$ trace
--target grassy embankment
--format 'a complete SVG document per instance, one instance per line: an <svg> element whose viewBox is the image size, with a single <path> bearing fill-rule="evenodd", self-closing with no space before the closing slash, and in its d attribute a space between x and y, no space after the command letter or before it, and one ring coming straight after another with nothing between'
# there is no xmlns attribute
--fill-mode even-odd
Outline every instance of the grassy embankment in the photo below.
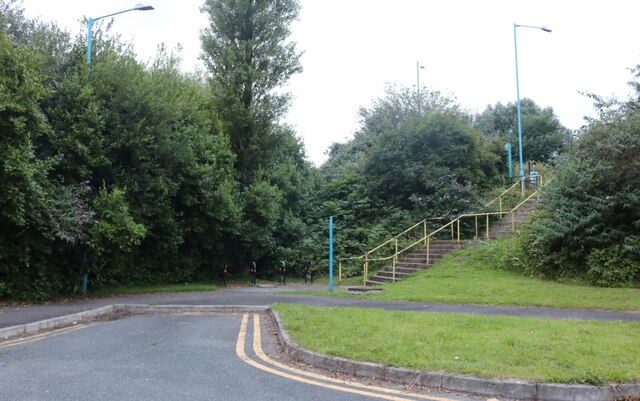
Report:
<svg viewBox="0 0 640 401"><path fill-rule="evenodd" d="M478 316L455 314L403 312L375 310L324 308L278 304L275 309L282 315L285 326L295 341L310 349L331 355L423 370L475 375L481 377L515 378L540 382L580 383L596 384L640 381L640 322L559 320L502 316ZM499 259L508 256L509 240L503 240L496 243L484 244L452 253L434 267L401 282L385 285L382 294L355 296L361 298L400 301L435 302L492 305L532 306L625 311L640 311L640 288L597 288L578 283L559 283L496 268ZM334 296L350 296L340 291L333 291ZM324 291L306 293L329 295Z"/></svg>

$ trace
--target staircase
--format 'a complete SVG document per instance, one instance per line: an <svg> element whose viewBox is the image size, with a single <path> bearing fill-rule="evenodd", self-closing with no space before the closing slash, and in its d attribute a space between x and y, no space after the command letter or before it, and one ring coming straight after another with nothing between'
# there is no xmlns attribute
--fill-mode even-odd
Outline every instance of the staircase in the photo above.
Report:
<svg viewBox="0 0 640 401"><path fill-rule="evenodd" d="M427 247L423 246L401 258L397 261L395 271L395 281L399 281L419 271L429 268L448 253L454 250L462 248L463 246L476 242L474 241L459 241L436 240L430 241L429 248L429 260L427 264ZM381 285L394 280L392 266L388 266L375 274L365 281L365 285L370 286Z"/></svg>
<svg viewBox="0 0 640 401"><path fill-rule="evenodd" d="M396 262L395 273L395 279L392 266L388 266L379 271L365 281L365 285L370 286L382 285L389 282L395 281L399 281L419 271L426 269L430 267L447 254L452 251L477 242L477 240L460 241L450 240L432 240L429 244L429 261L427 264L427 247L423 246L401 258ZM521 205L513 214L513 221L511 214L506 215L492 224L489 230L489 238L495 239L512 235L513 222L515 222L516 227L524 221L528 217L529 213L535 210L539 202L536 198L531 200Z"/></svg>
<svg viewBox="0 0 640 401"><path fill-rule="evenodd" d="M539 204L539 200L535 198L523 204L515 211L513 217L509 214L498 220L490 227L490 238L494 239L511 236L513 231L513 222L516 228L528 218L529 214L537 208Z"/></svg>

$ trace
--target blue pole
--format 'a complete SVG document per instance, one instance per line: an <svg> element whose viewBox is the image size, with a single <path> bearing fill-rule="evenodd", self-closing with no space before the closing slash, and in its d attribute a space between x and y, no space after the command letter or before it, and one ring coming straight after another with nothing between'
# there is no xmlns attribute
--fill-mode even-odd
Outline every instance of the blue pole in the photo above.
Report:
<svg viewBox="0 0 640 401"><path fill-rule="evenodd" d="M509 179L509 183L512 183L513 177L512 155L512 147L511 143L507 143L505 146L507 151L508 159Z"/></svg>
<svg viewBox="0 0 640 401"><path fill-rule="evenodd" d="M88 18L88 25L87 48L87 64L90 65L91 61L92 34L92 27L94 22L99 20L105 18L113 16L131 11L143 11L154 10L153 6L147 6L139 4L133 8L113 13L95 18Z"/></svg>
<svg viewBox="0 0 640 401"><path fill-rule="evenodd" d="M87 65L90 65L91 61L91 57L92 39L92 28L94 20L95 19L89 18L88 21L88 25L87 46Z"/></svg>
<svg viewBox="0 0 640 401"><path fill-rule="evenodd" d="M516 77L517 99L517 108L518 130L519 156L519 172L520 180L522 180L522 190L524 190L524 179L523 156L522 134L521 111L519 85L518 61L517 44L517 38L516 33L518 25L514 22L514 38L515 60Z"/></svg>
<svg viewBox="0 0 640 401"><path fill-rule="evenodd" d="M329 291L332 292L333 290L333 216L330 216L329 221Z"/></svg>

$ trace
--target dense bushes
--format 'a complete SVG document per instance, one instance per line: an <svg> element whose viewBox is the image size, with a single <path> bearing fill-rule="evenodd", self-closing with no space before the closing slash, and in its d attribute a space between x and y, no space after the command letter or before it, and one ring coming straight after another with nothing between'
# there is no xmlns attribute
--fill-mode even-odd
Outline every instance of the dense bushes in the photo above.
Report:
<svg viewBox="0 0 640 401"><path fill-rule="evenodd" d="M592 121L586 132L582 133L566 162L558 169L555 179L548 185L544 193L544 205L540 214L523 233L523 250L530 270L552 277L586 277L594 284L606 286L640 284L640 110L636 99L623 104L610 104L601 109L601 119Z"/></svg>
<svg viewBox="0 0 640 401"><path fill-rule="evenodd" d="M236 169L237 155L233 148L229 122L220 119L222 105L215 102L218 86L179 71L178 59L161 48L156 59L149 66L138 62L128 46L103 30L100 23L94 27L94 58L89 69L85 60L86 50L84 34L74 38L54 26L26 19L15 1L0 3L0 136L0 297L35 299L78 292L82 276L88 273L91 286L154 281L176 282L215 277L227 262L239 276L249 260L257 260L263 271L283 257L294 267L310 257L289 251L310 236L304 219L315 178L294 132L274 121L261 120L263 142L250 179ZM261 105L265 115L269 115L268 105ZM287 107L280 105L277 113L284 113Z"/></svg>

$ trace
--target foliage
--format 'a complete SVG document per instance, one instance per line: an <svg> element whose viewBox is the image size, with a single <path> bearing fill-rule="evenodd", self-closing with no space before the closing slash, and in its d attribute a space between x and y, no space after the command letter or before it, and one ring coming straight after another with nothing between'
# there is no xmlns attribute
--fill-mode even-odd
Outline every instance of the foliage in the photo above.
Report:
<svg viewBox="0 0 640 401"><path fill-rule="evenodd" d="M639 282L638 267L640 260L640 214L638 206L640 202L640 113L634 105L638 101L633 99L614 110L606 109L601 110L601 119L592 121L589 127L577 140L575 149L568 160L559 170L545 192L543 212L523 235L523 251L532 263L528 268L553 277L568 277L587 274L593 282L602 285L624 285L632 281Z"/></svg>
<svg viewBox="0 0 640 401"><path fill-rule="evenodd" d="M462 193L457 189L461 186L489 186L490 178L494 175L492 155L487 151L480 136L468 126L447 114L431 113L413 125L404 125L395 130L382 133L369 152L367 159L364 163L364 174L368 177L370 195L391 201L404 209L411 209L411 201L419 203L423 211L431 217L452 213L457 214L472 209L453 210L447 205L447 210L442 209L450 192ZM473 195L465 200L472 203Z"/></svg>
<svg viewBox="0 0 640 401"><path fill-rule="evenodd" d="M202 8L209 18L209 25L202 35L203 59L210 73L209 84L212 96L212 107L220 118L222 131L229 141L230 148L235 158L234 171L239 183L238 206L241 212L241 220L237 224L238 241L229 245L231 262L241 270L252 260L257 262L259 275L270 275L277 260L286 259L291 270L300 269L316 253L317 245L311 246L308 214L312 213L310 206L315 182L310 163L305 161L304 148L293 130L280 122L289 105L289 96L278 89L286 83L292 75L301 71L300 56L295 43L289 40L290 24L298 17L299 5L296 0L232 0L215 1L209 0Z"/></svg>
<svg viewBox="0 0 640 401"><path fill-rule="evenodd" d="M18 296L28 292L34 282L38 282L45 286L49 286L49 281L38 264L47 255L41 245L51 233L48 229L47 219L46 200L51 193L47 180L47 174L56 160L38 157L34 143L37 138L47 134L49 127L38 102L49 93L43 86L42 60L36 52L23 48L14 46L5 32L0 30L0 57L3 61L0 67L0 159L0 281L3 295Z"/></svg>
<svg viewBox="0 0 640 401"><path fill-rule="evenodd" d="M81 275L89 273L92 286L137 281L184 281L195 276L208 276L230 250L227 244L236 242L241 211L238 205L240 197L233 169L234 157L227 138L220 131L221 124L212 110L209 91L202 81L180 73L177 58L160 48L157 59L148 67L138 63L128 47L96 25L94 30L96 55L89 72L85 63L85 37L72 38L54 26L27 19L15 2L3 3L0 19L2 52L0 108L3 135L0 144L2 156L0 217L3 227L0 238L0 277L2 296L35 299L78 291ZM99 191L93 192L89 183L100 183Z"/></svg>
<svg viewBox="0 0 640 401"><path fill-rule="evenodd" d="M541 108L532 99L521 99L523 156L525 161L542 162L548 162L554 160L557 155L565 151L570 142L570 136L568 132L560 123L551 107ZM498 102L495 106L490 105L480 114L475 118L474 125L477 129L492 140L497 142L501 149L505 143L512 143L512 156L516 161L519 157L517 111L517 105L513 103L503 104Z"/></svg>
<svg viewBox="0 0 640 401"><path fill-rule="evenodd" d="M273 158L271 143L278 137L272 129L274 124L286 111L288 100L286 95L274 93L274 89L282 85L294 74L301 71L298 53L293 42L286 42L290 32L289 24L298 17L299 7L297 0L221 0L207 0L201 10L209 17L209 27L202 32L203 59L211 75L215 106L221 117L233 151L236 156L236 169L242 183L249 184L260 169Z"/></svg>
<svg viewBox="0 0 640 401"><path fill-rule="evenodd" d="M614 245L604 249L594 249L587 258L587 275L594 284L601 286L605 286L626 285L640 282L640 261L631 259L628 254L621 245Z"/></svg>
<svg viewBox="0 0 640 401"><path fill-rule="evenodd" d="M459 107L454 98L445 96L438 92L422 91L419 107L415 92L407 88L389 85L383 97L374 101L372 107L360 109L361 124L353 139L345 144L333 144L328 161L320 169L328 182L320 190L321 209L334 216L336 221L336 253L341 257L356 256L390 238L421 219L456 215L478 209L478 202L483 191L497 182L496 162L499 158L491 149L483 136L470 126L471 116ZM361 265L351 264L346 267L348 275L360 274Z"/></svg>

